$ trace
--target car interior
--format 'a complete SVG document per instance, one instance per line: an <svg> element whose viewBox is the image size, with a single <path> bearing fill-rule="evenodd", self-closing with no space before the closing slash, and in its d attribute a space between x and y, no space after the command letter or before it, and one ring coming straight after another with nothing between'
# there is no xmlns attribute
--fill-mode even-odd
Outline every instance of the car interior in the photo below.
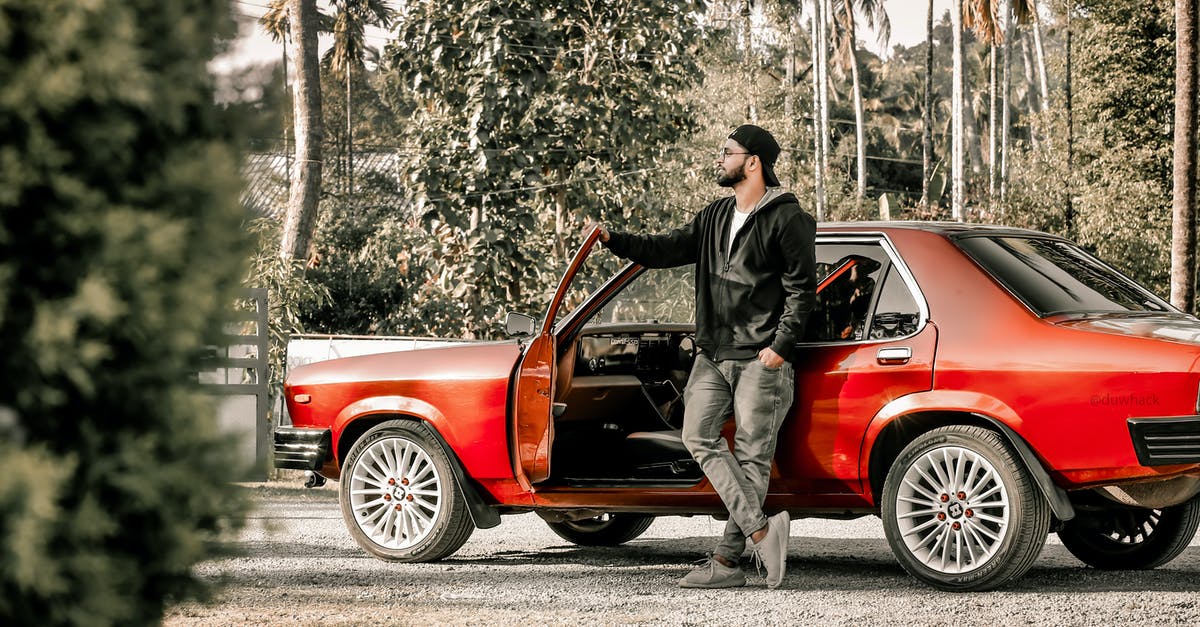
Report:
<svg viewBox="0 0 1200 627"><path fill-rule="evenodd" d="M650 321L589 324L560 344L554 397L555 415L550 481L572 486L693 485L704 477L702 472L682 443L683 393L696 353L693 324L667 324ZM817 305L807 326L805 341L850 341L863 339L881 262L859 255L848 255L832 263L818 265ZM871 337L879 336L871 323Z"/></svg>

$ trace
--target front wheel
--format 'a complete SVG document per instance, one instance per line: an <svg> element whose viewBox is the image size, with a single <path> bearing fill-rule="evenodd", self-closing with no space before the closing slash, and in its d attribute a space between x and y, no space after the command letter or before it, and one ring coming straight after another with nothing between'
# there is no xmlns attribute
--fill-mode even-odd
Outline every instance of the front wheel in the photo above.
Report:
<svg viewBox="0 0 1200 627"><path fill-rule="evenodd" d="M576 521L548 522L548 526L559 536L577 545L584 546L616 546L635 539L647 530L654 520L654 516L625 513L607 513L596 517Z"/></svg>
<svg viewBox="0 0 1200 627"><path fill-rule="evenodd" d="M352 447L343 469L339 492L343 518L355 541L364 549L380 559L404 562L426 562L438 560L455 552L466 542L474 529L465 500L454 477L451 460L442 448L418 422L402 420L394 420L379 424L366 432Z"/></svg>
<svg viewBox="0 0 1200 627"><path fill-rule="evenodd" d="M1195 536L1200 525L1200 496L1181 504L1160 509L1115 508L1094 512L1081 512L1058 532L1059 537L1069 552L1088 565L1105 570L1131 570L1152 569L1167 563L1183 552Z"/></svg>
<svg viewBox="0 0 1200 627"><path fill-rule="evenodd" d="M1050 507L1021 462L998 433L981 427L957 425L938 428L918 437L903 450L893 464L886 478L881 509L886 537L896 557L908 573L934 587L950 591L978 591L996 588L1023 575L1038 557L1049 532Z"/></svg>

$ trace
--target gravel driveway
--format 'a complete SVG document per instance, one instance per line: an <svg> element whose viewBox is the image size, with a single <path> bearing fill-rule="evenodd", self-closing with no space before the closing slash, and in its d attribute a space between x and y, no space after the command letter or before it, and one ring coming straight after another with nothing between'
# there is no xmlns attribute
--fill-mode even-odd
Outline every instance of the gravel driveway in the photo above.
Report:
<svg viewBox="0 0 1200 627"><path fill-rule="evenodd" d="M1013 586L990 593L956 594L935 591L908 577L892 557L877 517L849 521L803 520L793 521L787 575L780 590L767 590L748 564L749 587L731 590L682 590L675 583L721 532L722 524L707 517L661 518L642 537L620 548L578 548L555 536L535 514L508 516L496 529L478 530L458 553L436 564L393 564L370 558L348 537L338 509L335 484L312 490L275 483L251 486L255 510L238 541L239 557L205 563L198 568L203 576L227 584L212 602L179 604L168 611L166 625L319 624L703 624L938 624L951 625L1032 624L1037 625L1200 624L1200 538L1167 567L1145 572L1101 572L1083 566L1052 537L1034 568Z"/></svg>

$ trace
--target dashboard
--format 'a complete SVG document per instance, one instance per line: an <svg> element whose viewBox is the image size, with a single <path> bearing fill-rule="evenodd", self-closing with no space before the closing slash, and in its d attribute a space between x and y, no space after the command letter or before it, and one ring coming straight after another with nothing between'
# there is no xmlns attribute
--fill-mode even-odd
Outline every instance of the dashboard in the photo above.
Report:
<svg viewBox="0 0 1200 627"><path fill-rule="evenodd" d="M673 371L689 371L695 355L695 344L692 325L599 325L585 329L578 345L575 368L576 375L612 375L663 376Z"/></svg>

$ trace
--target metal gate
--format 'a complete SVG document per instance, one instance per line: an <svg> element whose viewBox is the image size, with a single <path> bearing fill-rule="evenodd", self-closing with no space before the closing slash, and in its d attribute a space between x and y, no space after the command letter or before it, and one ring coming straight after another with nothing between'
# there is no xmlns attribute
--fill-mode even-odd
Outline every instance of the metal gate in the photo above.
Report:
<svg viewBox="0 0 1200 627"><path fill-rule="evenodd" d="M268 395L269 375L268 370L268 297L265 288L246 289L231 315L223 338L224 345L210 347L205 370L199 373L199 381L218 398L217 413L218 424L222 431L238 438L239 458L250 470L249 476L229 477L224 479L265 481L270 464L270 419Z"/></svg>

